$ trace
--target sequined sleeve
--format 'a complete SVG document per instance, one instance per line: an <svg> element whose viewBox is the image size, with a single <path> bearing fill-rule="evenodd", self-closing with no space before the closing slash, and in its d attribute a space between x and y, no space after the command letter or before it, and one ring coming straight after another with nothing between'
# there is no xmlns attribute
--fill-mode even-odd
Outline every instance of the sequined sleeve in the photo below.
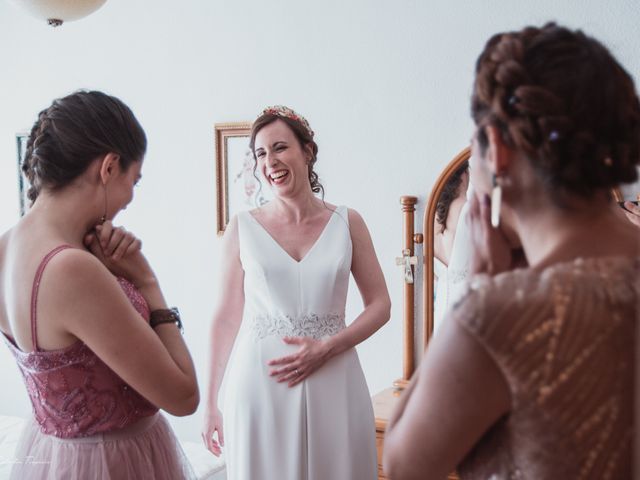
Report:
<svg viewBox="0 0 640 480"><path fill-rule="evenodd" d="M523 377L527 377L529 369L542 364L547 354L540 347L540 342L544 342L552 326L553 309L551 302L540 299L536 288L523 272L516 271L494 277L482 276L477 277L472 281L468 292L455 308L454 318L467 330L471 333L493 359L505 377L510 389L515 408L523 393L534 386L530 383L540 378L536 374L523 384Z"/></svg>
<svg viewBox="0 0 640 480"><path fill-rule="evenodd" d="M492 277L478 277L472 283L470 290L454 311L454 319L472 335L494 360L507 381L512 397L511 413L482 440L493 445L483 451L482 441L474 451L475 467L490 464L500 457L510 465L495 466L493 471L513 475L520 471L535 472L526 478L573 478L577 479L628 478L631 462L634 337L638 317L639 283L637 279L640 263L622 259L578 260L540 272L521 270ZM509 453L505 456L496 455L496 449ZM465 478L481 478L470 475Z"/></svg>

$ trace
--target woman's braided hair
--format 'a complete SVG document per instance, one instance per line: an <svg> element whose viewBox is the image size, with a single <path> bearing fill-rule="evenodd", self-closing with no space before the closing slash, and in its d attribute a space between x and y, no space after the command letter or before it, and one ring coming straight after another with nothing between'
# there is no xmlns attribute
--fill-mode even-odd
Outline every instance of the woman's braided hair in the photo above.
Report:
<svg viewBox="0 0 640 480"><path fill-rule="evenodd" d="M80 91L53 101L52 105L39 113L38 118L32 128L27 142L22 169L31 185L27 193L29 200L35 201L42 189L58 190L69 184L84 172L95 159L108 153L115 153L119 155L121 168L125 170L135 161L140 161L145 154L147 143L145 133L130 109L123 102L116 98L97 91Z"/></svg>
<svg viewBox="0 0 640 480"><path fill-rule="evenodd" d="M501 131L503 141L510 147L526 154L552 194L570 193L588 197L598 190L609 189L638 179L636 167L640 160L640 103L631 77L601 43L579 31L572 31L552 23L540 28L529 27L517 32L497 34L489 40L476 65L476 76L472 101L472 115L478 127L478 140L482 149L487 146L485 127L492 124Z"/></svg>

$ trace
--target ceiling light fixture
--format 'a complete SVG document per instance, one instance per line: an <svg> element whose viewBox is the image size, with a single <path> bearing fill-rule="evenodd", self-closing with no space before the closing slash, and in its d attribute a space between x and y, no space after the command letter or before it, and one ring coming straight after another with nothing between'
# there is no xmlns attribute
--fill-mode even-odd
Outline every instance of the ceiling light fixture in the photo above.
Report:
<svg viewBox="0 0 640 480"><path fill-rule="evenodd" d="M66 22L77 20L87 16L99 9L107 0L10 0L11 3L25 10L30 14L35 17L42 20L46 20L50 26L57 27Z"/></svg>

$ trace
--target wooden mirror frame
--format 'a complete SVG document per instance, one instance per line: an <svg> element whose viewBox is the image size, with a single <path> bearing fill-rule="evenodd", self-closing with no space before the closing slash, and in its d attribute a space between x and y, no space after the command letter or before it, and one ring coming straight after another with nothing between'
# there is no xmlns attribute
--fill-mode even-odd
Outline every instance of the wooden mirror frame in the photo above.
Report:
<svg viewBox="0 0 640 480"><path fill-rule="evenodd" d="M434 320L434 244L434 235L433 228L436 212L437 202L450 176L466 161L470 159L471 155L470 147L467 147L454 157L440 174L435 183L428 198L424 213L423 223L424 239L423 262L424 266L423 271L423 347L426 348L433 332Z"/></svg>

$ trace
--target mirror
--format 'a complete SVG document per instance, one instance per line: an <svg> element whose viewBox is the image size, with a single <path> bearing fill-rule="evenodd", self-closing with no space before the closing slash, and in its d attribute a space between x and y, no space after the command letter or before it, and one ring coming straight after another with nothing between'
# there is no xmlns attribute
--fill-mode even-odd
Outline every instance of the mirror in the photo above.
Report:
<svg viewBox="0 0 640 480"><path fill-rule="evenodd" d="M468 164L471 149L467 147L452 159L435 182L425 208L423 223L425 244L424 249L423 291L424 307L423 330L424 347L440 325L442 317L447 308L462 292L464 280L469 275L470 247L471 241L465 228L457 228L464 225L467 210Z"/></svg>

